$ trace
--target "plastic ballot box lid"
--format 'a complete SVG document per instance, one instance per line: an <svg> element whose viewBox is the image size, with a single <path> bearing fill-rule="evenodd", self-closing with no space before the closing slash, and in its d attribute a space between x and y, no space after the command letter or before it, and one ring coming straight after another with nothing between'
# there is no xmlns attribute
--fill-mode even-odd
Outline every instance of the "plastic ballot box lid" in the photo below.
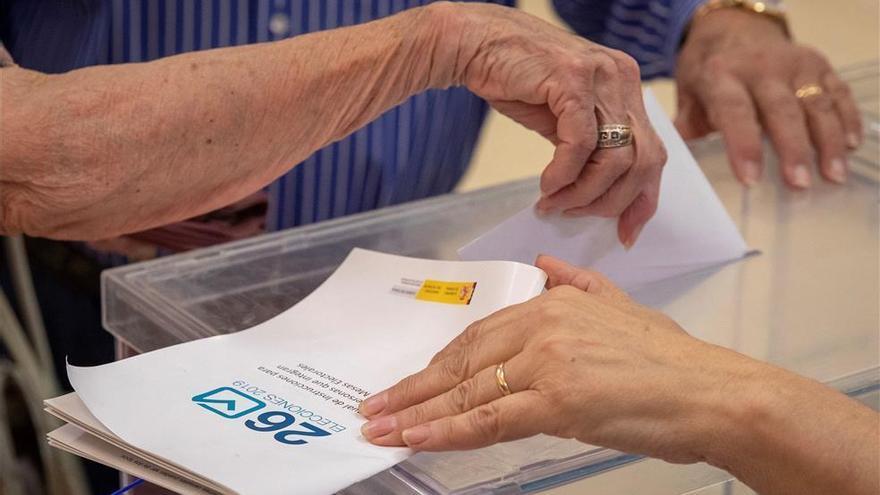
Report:
<svg viewBox="0 0 880 495"><path fill-rule="evenodd" d="M690 275L655 284L632 295L670 315L693 335L830 384L856 396L878 388L880 363L878 333L878 139L880 135L876 63L845 72L861 104L866 120L866 142L850 160L852 174L846 186L831 185L818 180L810 191L793 192L781 184L774 157L768 150L762 183L747 190L735 182L720 142L715 138L692 144L692 150L750 246L761 253L720 269L710 276ZM324 281L354 247L427 258L456 259L457 249L537 198L537 180L529 179L464 194L452 194L109 270L102 274L103 321L107 330L133 351L144 352L198 338L238 331L265 321L298 302ZM348 489L346 493L425 493L429 494L528 493L580 479L635 461L637 457L566 440L541 436L472 451L418 455Z"/></svg>

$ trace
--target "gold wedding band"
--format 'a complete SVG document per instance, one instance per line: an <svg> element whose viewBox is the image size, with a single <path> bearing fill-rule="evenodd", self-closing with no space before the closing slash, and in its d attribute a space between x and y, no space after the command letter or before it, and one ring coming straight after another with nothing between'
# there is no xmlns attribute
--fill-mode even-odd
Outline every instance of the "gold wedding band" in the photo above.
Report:
<svg viewBox="0 0 880 495"><path fill-rule="evenodd" d="M631 127L623 124L609 124L598 126L598 138L597 147L600 149L623 147L630 145L632 142L633 136Z"/></svg>
<svg viewBox="0 0 880 495"><path fill-rule="evenodd" d="M496 366L495 374L497 385L503 396L511 395L511 391L506 381L505 376L505 372L504 367L506 363L502 362Z"/></svg>
<svg viewBox="0 0 880 495"><path fill-rule="evenodd" d="M797 89L795 93L796 97L800 99L804 99L823 94L824 90L821 86L817 84L812 83L804 85Z"/></svg>

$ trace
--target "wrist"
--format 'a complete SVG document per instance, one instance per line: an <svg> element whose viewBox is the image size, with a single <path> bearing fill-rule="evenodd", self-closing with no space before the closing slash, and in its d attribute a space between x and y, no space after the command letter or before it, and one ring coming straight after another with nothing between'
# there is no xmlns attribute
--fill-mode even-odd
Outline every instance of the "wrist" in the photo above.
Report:
<svg viewBox="0 0 880 495"><path fill-rule="evenodd" d="M711 358L714 363L724 363L714 374L718 379L711 387L711 391L697 406L703 413L694 440L695 450L705 462L736 474L742 464L742 460L757 458L768 452L770 439L766 434L767 430L785 420L784 409L779 407L781 397L787 388L788 372L723 348L716 348L718 355Z"/></svg>
<svg viewBox="0 0 880 495"><path fill-rule="evenodd" d="M769 16L738 8L722 8L709 11L699 15L695 15L691 21L685 41L685 46L691 42L704 43L708 40L730 37L746 37L763 40L770 39L776 39L781 41L789 39L786 27L780 20Z"/></svg>
<svg viewBox="0 0 880 495"><path fill-rule="evenodd" d="M471 52L466 45L468 37L466 24L468 24L467 5L449 2L435 2L422 8L418 19L421 50L427 63L427 88L443 89L461 85L464 78L464 71L467 66L468 56Z"/></svg>

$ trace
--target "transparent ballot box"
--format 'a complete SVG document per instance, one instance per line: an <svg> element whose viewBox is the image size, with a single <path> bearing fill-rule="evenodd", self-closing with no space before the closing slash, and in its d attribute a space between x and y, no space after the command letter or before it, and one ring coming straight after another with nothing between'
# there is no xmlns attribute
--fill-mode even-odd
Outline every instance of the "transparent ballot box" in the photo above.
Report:
<svg viewBox="0 0 880 495"><path fill-rule="evenodd" d="M871 64L847 72L865 109L867 141L853 159L851 180L843 187L818 182L811 191L793 192L781 185L772 153L767 155L764 181L749 190L740 186L731 173L721 144L716 138L694 143L691 148L749 245L761 253L721 268L711 274L693 274L655 284L633 294L637 299L669 314L693 335L827 383L855 396L875 394L880 385L880 343L878 327L878 154L877 65ZM456 249L538 198L537 179L529 179L468 193L452 194L106 271L102 277L104 327L118 339L120 356L148 351L194 339L242 330L267 320L298 302L324 281L354 247L426 258L457 259ZM635 475L646 463L631 455L560 439L540 436L473 451L419 455L343 491L349 494L425 494L532 493L612 471L633 470L626 493L654 493L660 481ZM691 471L693 482L675 484L679 494L730 479L728 474L707 467Z"/></svg>

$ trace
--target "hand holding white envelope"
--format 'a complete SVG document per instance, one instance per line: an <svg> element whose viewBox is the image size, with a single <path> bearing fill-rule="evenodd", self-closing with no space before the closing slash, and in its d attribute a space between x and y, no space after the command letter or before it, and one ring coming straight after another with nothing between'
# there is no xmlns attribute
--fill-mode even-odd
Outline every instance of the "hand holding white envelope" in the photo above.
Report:
<svg viewBox="0 0 880 495"><path fill-rule="evenodd" d="M658 210L653 218L645 227L636 245L627 252L618 240L616 219L538 214L534 208L526 208L458 251L463 260L506 260L532 264L539 254L548 254L578 266L588 267L604 274L622 288L631 290L660 280L739 258L747 253L748 247L684 142L652 93L647 90L644 95L648 116L667 148L668 160L663 172Z"/></svg>

